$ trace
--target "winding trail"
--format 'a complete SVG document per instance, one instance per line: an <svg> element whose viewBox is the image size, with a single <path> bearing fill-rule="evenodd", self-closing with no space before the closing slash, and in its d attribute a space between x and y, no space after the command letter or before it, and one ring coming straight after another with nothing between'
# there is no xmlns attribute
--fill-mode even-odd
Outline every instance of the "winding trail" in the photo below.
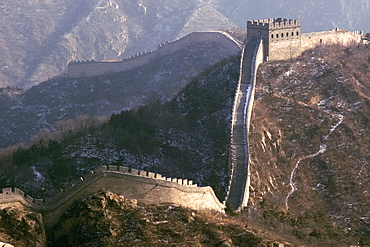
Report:
<svg viewBox="0 0 370 247"><path fill-rule="evenodd" d="M326 152L327 148L327 145L325 144L321 144L320 147L319 151L317 151L317 152L303 157L298 160L293 170L291 171L290 176L289 182L290 184L291 190L288 194L285 200L286 209L289 210L288 201L290 197L297 189L293 180L297 169L298 168L301 161L315 157ZM337 116L339 120L337 124L331 128L328 134L323 137L323 141L324 139L326 141L328 138L338 126L342 123L344 118L343 115L338 114Z"/></svg>

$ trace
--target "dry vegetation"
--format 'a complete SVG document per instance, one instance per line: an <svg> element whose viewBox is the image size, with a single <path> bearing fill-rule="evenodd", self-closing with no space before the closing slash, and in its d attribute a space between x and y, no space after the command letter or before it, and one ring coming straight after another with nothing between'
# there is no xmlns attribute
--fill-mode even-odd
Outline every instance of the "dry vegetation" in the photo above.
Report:
<svg viewBox="0 0 370 247"><path fill-rule="evenodd" d="M68 210L61 221L53 230L53 236L54 238L49 246L170 246L255 246L262 240L258 237L239 222L229 219L222 215L205 212L199 212L177 207L167 205L159 206L138 206L136 200L125 199L123 196L119 196L110 192L100 192L82 201L77 203Z"/></svg>
<svg viewBox="0 0 370 247"><path fill-rule="evenodd" d="M279 61L263 64L259 71L255 104L252 120L251 139L251 149L252 161L250 222L283 235L291 236L302 243L316 245L323 242L328 246L339 246L359 242L364 245L370 244L370 232L369 209L370 195L368 191L370 184L370 157L368 153L370 142L369 122L370 118L370 82L369 78L370 46L361 45L347 48L339 46L318 47L291 61ZM287 199L288 194L291 190L290 179L292 171L297 166L292 180L297 190ZM318 153L321 147L327 147L322 153Z"/></svg>

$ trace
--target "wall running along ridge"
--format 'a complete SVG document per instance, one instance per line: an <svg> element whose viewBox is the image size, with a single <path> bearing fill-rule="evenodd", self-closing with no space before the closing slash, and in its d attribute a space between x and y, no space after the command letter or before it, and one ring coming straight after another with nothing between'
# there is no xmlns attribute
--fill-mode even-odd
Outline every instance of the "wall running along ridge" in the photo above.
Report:
<svg viewBox="0 0 370 247"><path fill-rule="evenodd" d="M226 201L232 204L235 211L240 211L247 206L249 195L250 176L249 173L249 145L248 136L251 116L253 107L256 76L259 65L263 62L263 42L261 38L258 42L249 42L244 46L241 60L240 75L238 85L234 99L234 103L232 116L231 133L231 143L229 164L230 172L230 181L227 193Z"/></svg>
<svg viewBox="0 0 370 247"><path fill-rule="evenodd" d="M305 51L320 45L331 45L336 44L345 46L349 46L354 44L358 44L362 41L364 36L361 31L348 31L337 29L329 31L311 33L301 34L301 24L299 20L291 20L280 18L269 18L271 19L252 20L247 22L247 42L263 39L264 43L265 60L284 60L294 58L300 56Z"/></svg>
<svg viewBox="0 0 370 247"><path fill-rule="evenodd" d="M294 58L300 56L303 52L321 45L337 45L348 46L355 45L359 44L362 40L363 35L360 34L360 32L355 32L339 30L334 30L330 31L311 33L301 34L301 40L296 40L276 42L269 44L269 53L268 60L284 60Z"/></svg>
<svg viewBox="0 0 370 247"><path fill-rule="evenodd" d="M43 214L45 227L47 230L52 228L59 220L63 213L76 201L104 189L131 199L136 199L140 203L148 205L155 204L169 204L197 210L211 210L219 212L224 212L225 207L216 197L211 187L199 187L190 180L174 178L168 178L156 173L136 170L121 166L102 166L97 168L95 172L91 173L77 181L74 186L70 186L64 189L58 194L51 198L41 199L34 199L17 188L4 188L0 196L0 209L17 204L30 208Z"/></svg>
<svg viewBox="0 0 370 247"><path fill-rule="evenodd" d="M189 46L192 46L197 43L218 43L230 51L230 55L240 55L241 44L225 32L195 32L173 42L167 42L160 45L156 51L140 53L120 61L74 61L69 63L67 69L67 77L73 78L97 76L112 73L122 72L143 66L152 62L160 57L168 55L184 49Z"/></svg>
<svg viewBox="0 0 370 247"><path fill-rule="evenodd" d="M298 57L302 52L313 48L320 45L331 45L336 44L346 46L355 45L361 43L363 39L361 32L353 32L336 29L336 30L315 33L301 34L300 29L301 25L299 20L290 20L279 18L271 18L262 20L248 21L246 43L243 48L241 62L240 76L237 90L234 99L234 104L232 116L230 154L229 162L230 174L230 182L227 193L226 201L232 204L235 210L239 211L248 206L250 181L249 152L249 146L248 135L254 100L256 77L258 66L266 60L283 60Z"/></svg>

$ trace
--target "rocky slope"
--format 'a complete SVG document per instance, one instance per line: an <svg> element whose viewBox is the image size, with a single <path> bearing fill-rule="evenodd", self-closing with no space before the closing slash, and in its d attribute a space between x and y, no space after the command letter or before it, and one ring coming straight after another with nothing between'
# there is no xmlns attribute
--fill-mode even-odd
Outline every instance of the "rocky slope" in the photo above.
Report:
<svg viewBox="0 0 370 247"><path fill-rule="evenodd" d="M263 232L249 227L239 219L222 214L205 211L197 211L169 205L140 205L136 201L103 189L102 191L75 202L65 213L59 222L51 229L44 230L41 214L29 211L21 206L17 206L5 208L0 211L0 234L1 240L6 242L0 242L4 247L25 246L45 247L68 246L170 246L227 246L231 247L242 246L248 247L285 244L292 246L281 238L267 232Z"/></svg>
<svg viewBox="0 0 370 247"><path fill-rule="evenodd" d="M290 61L277 61L263 64L259 70L254 111L252 118L251 141L251 191L250 208L254 218L259 218L273 229L281 234L292 234L306 243L318 244L326 241L327 245L338 246L359 242L365 245L369 244L370 228L369 215L370 195L368 191L370 184L369 174L370 170L368 153L370 141L370 134L368 126L370 118L370 82L368 77L370 61L370 46L362 46L347 48L332 46L333 47L318 48L308 52L301 57Z"/></svg>
<svg viewBox="0 0 370 247"><path fill-rule="evenodd" d="M221 215L216 215L209 213L203 213L172 206L148 206L138 205L137 202L109 192L101 192L90 197L80 202L78 202L68 210L61 221L53 230L53 236L48 246L175 246L254 246L262 240L258 237L239 222L231 220Z"/></svg>
<svg viewBox="0 0 370 247"><path fill-rule="evenodd" d="M47 241L42 219L42 215L40 213L36 213L25 208L21 205L13 205L0 210L0 241L1 246L8 247L16 246L23 247L33 246L37 247L41 247L46 246Z"/></svg>

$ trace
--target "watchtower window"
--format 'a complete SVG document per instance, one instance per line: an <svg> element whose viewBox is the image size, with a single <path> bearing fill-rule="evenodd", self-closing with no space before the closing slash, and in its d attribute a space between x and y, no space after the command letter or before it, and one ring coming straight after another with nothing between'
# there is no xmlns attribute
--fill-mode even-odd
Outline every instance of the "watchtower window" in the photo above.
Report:
<svg viewBox="0 0 370 247"><path fill-rule="evenodd" d="M299 33L299 32L297 31L296 33L298 37Z"/></svg>
<svg viewBox="0 0 370 247"><path fill-rule="evenodd" d="M282 32L281 37L284 37L284 33L283 34Z"/></svg>
<svg viewBox="0 0 370 247"><path fill-rule="evenodd" d="M292 32L291 36L294 36L294 32Z"/></svg>
<svg viewBox="0 0 370 247"><path fill-rule="evenodd" d="M276 38L279 38L279 34L276 34Z"/></svg>
<svg viewBox="0 0 370 247"><path fill-rule="evenodd" d="M271 34L271 38L273 39L274 38L274 34Z"/></svg>
<svg viewBox="0 0 370 247"><path fill-rule="evenodd" d="M288 31L286 34L287 38L289 35Z"/></svg>

